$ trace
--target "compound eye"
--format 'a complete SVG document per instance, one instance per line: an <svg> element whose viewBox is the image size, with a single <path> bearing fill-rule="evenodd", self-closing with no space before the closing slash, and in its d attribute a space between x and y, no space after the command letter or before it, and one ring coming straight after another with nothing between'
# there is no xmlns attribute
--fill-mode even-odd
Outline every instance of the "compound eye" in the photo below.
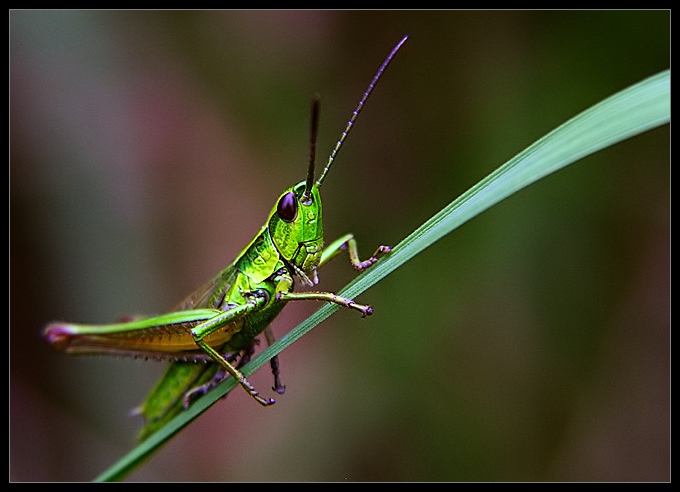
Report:
<svg viewBox="0 0 680 492"><path fill-rule="evenodd" d="M297 211L298 207L297 200L294 193L291 191L282 196L278 203L277 208L277 214L283 221L287 222L291 222L295 219L297 215Z"/></svg>

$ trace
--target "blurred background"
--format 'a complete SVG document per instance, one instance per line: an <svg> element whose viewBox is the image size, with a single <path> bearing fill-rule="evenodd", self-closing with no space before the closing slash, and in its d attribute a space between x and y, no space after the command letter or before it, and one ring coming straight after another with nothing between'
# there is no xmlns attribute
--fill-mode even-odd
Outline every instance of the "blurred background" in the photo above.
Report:
<svg viewBox="0 0 680 492"><path fill-rule="evenodd" d="M326 240L354 232L364 258L379 244L396 244L437 211L524 148L583 109L670 66L669 11L218 11L14 11L10 20L10 481L89 481L131 450L140 421L129 416L164 370L163 363L108 357L70 358L51 350L39 336L46 322L106 323L125 315L163 313L230 262L257 232L282 190L306 177L310 102L314 92L322 96L318 157L324 163L353 109L384 57L405 33L411 37L383 77L323 186ZM343 309L280 355L285 392L274 407L263 409L238 388L154 455L130 480L219 481L665 481L670 479L669 130L668 124L597 153L521 191L447 236L360 297L376 309L371 319ZM355 274L342 256L320 271L321 289L339 291ZM290 304L272 326L279 338L318 307L313 303ZM267 365L250 379L268 397L272 380Z"/></svg>

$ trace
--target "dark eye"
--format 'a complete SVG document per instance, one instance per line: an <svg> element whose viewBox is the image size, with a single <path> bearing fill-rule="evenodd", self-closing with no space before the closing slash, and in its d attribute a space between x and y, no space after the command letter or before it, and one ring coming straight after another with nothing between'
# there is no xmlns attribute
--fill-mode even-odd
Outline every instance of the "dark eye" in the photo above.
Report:
<svg viewBox="0 0 680 492"><path fill-rule="evenodd" d="M291 191L282 196L277 206L277 214L283 221L288 222L292 222L296 218L297 212L297 201L294 193Z"/></svg>

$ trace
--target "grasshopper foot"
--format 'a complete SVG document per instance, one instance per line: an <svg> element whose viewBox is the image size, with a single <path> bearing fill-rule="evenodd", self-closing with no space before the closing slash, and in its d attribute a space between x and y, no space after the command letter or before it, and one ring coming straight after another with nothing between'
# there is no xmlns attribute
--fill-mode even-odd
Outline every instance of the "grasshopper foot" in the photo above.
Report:
<svg viewBox="0 0 680 492"><path fill-rule="evenodd" d="M367 269L371 266L376 263L381 255L391 253L391 247L384 245L380 245L373 255L365 261L354 264L353 265L356 270L362 272Z"/></svg>

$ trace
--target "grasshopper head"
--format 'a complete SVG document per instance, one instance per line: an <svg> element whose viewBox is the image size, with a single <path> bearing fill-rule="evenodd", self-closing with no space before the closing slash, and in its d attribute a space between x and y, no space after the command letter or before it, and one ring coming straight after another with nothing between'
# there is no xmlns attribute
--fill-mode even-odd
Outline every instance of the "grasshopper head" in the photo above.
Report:
<svg viewBox="0 0 680 492"><path fill-rule="evenodd" d="M283 192L279 198L276 206L271 212L268 224L270 234L276 248L285 261L294 268L297 274L309 284L316 284L316 268L321 258L323 242L322 205L318 186L313 186L308 190L304 181Z"/></svg>
<svg viewBox="0 0 680 492"><path fill-rule="evenodd" d="M286 190L279 198L276 206L271 212L268 223L270 235L278 252L304 283L311 286L317 283L318 279L316 269L320 261L323 249L322 205L319 191L320 183L314 183L315 159L316 140L319 116L319 97L315 96L312 101L310 147L309 165L306 180Z"/></svg>
<svg viewBox="0 0 680 492"><path fill-rule="evenodd" d="M337 154L355 123L358 116L383 73L408 36L404 36L392 50L380 67L359 102L329 157L326 165L318 179L314 182L315 154L320 102L318 96L313 97L311 113L310 152L307 179L287 190L280 196L276 206L271 212L268 224L270 234L277 251L286 262L306 284L313 285L317 283L316 269L320 262L323 249L322 205L319 190L327 175L335 159Z"/></svg>

